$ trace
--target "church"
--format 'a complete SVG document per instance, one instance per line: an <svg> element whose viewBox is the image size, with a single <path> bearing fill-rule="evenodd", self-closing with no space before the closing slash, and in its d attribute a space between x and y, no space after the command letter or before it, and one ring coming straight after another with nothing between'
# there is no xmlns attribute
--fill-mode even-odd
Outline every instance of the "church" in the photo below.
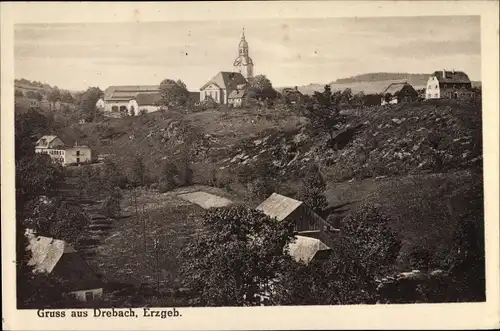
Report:
<svg viewBox="0 0 500 331"><path fill-rule="evenodd" d="M244 29L243 29L240 41L238 47L238 55L233 64L233 71L221 71L200 88L200 101L211 99L220 104L228 104L234 106L241 106L243 97L245 96L248 79L253 78L254 65L252 60L249 55L249 45L245 37Z"/></svg>

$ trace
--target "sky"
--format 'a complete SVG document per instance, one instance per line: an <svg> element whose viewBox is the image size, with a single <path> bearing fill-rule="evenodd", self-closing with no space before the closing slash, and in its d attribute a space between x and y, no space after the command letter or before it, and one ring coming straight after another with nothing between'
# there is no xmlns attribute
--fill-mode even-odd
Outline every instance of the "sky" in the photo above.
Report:
<svg viewBox="0 0 500 331"><path fill-rule="evenodd" d="M189 90L196 91L220 71L233 71L232 63L237 56L242 27L249 45L249 53L254 62L254 74L265 74L276 87L327 83L335 80L369 72L394 72L427 73L443 69L464 70L472 80L481 80L480 16L451 16L425 17L336 18L314 19L269 19L118 23L62 24L16 24L14 32L14 69L16 78L35 80L72 90L83 90L90 86L99 86L102 90L111 85L155 85L167 78L184 80Z"/></svg>

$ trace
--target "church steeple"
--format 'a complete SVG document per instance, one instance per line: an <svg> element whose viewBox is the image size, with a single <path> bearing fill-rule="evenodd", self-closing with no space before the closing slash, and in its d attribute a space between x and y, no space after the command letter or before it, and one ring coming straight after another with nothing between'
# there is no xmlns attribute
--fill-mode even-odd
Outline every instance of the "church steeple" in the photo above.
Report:
<svg viewBox="0 0 500 331"><path fill-rule="evenodd" d="M244 28L242 30L241 39L239 43L238 50L238 56L233 65L235 67L235 71L240 72L247 79L253 77L253 62L249 55L249 48L248 43L245 38L245 33Z"/></svg>

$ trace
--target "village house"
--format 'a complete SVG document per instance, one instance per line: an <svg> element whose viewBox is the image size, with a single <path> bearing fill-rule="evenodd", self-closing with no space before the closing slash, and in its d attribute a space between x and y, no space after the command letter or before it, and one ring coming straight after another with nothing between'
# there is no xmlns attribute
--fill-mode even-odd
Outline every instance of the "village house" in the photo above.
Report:
<svg viewBox="0 0 500 331"><path fill-rule="evenodd" d="M200 88L200 100L201 102L207 99L212 99L216 102L220 104L228 104L228 98L232 91L238 91L238 87L242 91L242 85L248 83L241 73L237 72L227 72L221 71Z"/></svg>
<svg viewBox="0 0 500 331"><path fill-rule="evenodd" d="M293 87L295 88L284 88L281 93L282 93L283 99L287 102L294 104L301 101L303 97L303 94L299 91L297 86Z"/></svg>
<svg viewBox="0 0 500 331"><path fill-rule="evenodd" d="M461 71L448 71L444 70L436 71L429 77L426 88L425 99L465 99L473 97L472 84L467 74Z"/></svg>
<svg viewBox="0 0 500 331"><path fill-rule="evenodd" d="M75 142L72 144L64 141L56 135L44 135L36 142L35 149L35 153L40 153L49 155L52 160L59 163L64 166L69 165L93 162L97 160L97 156L95 152L87 146L80 146Z"/></svg>
<svg viewBox="0 0 500 331"><path fill-rule="evenodd" d="M104 91L104 95L101 104L104 103L104 107L103 109L105 113L113 113L126 114L130 112L129 105L130 101L136 98L139 94L144 93L159 93L159 85L137 85L135 86L110 86Z"/></svg>
<svg viewBox="0 0 500 331"><path fill-rule="evenodd" d="M103 292L103 283L79 253L70 245L65 241L43 236L38 236L28 231L26 235L29 242L28 249L31 253L31 258L27 264L33 268L33 273L46 273L58 281L64 294L73 296L82 301L91 301L100 297Z"/></svg>
<svg viewBox="0 0 500 331"><path fill-rule="evenodd" d="M128 111L131 116L136 116L142 113L148 113L155 112L160 110L161 95L157 92L158 93L141 93L137 94L135 98L129 101L129 103L127 107Z"/></svg>
<svg viewBox="0 0 500 331"><path fill-rule="evenodd" d="M392 104L396 104L406 102L412 102L418 100L418 92L411 85L406 82L402 82L400 83L392 83L386 88L382 94L381 105Z"/></svg>

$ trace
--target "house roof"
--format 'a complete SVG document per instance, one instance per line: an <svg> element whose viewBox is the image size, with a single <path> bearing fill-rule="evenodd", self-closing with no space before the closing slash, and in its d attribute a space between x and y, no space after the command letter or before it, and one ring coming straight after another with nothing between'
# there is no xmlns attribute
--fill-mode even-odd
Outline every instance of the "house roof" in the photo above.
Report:
<svg viewBox="0 0 500 331"><path fill-rule="evenodd" d="M280 221L284 220L288 216L300 206L302 202L279 194L273 193L270 197L261 203L256 209L261 211L268 216L272 218L276 218Z"/></svg>
<svg viewBox="0 0 500 331"><path fill-rule="evenodd" d="M443 70L439 71L435 71L432 75L436 77L440 83L471 83L470 79L469 79L468 75L461 71L445 71L444 70L445 74L443 78Z"/></svg>
<svg viewBox="0 0 500 331"><path fill-rule="evenodd" d="M391 94L394 95L394 94L399 92L406 86L412 86L406 82L400 82L398 83L392 83L384 90L383 95L387 94Z"/></svg>
<svg viewBox="0 0 500 331"><path fill-rule="evenodd" d="M199 89L202 90L212 83L217 85L223 89L235 89L239 84L243 84L248 83L241 73L237 72L229 72L221 71L209 81Z"/></svg>
<svg viewBox="0 0 500 331"><path fill-rule="evenodd" d="M103 101L127 101L133 99L140 93L153 93L159 91L159 85L136 85L132 86L111 86L107 88L104 92Z"/></svg>
<svg viewBox="0 0 500 331"><path fill-rule="evenodd" d="M159 93L140 93L136 95L135 99L138 105L140 106L157 105L161 100L161 94Z"/></svg>
<svg viewBox="0 0 500 331"><path fill-rule="evenodd" d="M99 288L103 286L101 281L87 263L75 249L65 241L48 237L35 235L29 232L27 235L29 242L28 248L31 252L32 256L28 264L33 267L33 271L47 273L62 281L63 288L68 291L74 291Z"/></svg>
<svg viewBox="0 0 500 331"><path fill-rule="evenodd" d="M304 236L297 235L294 240L290 243L288 247L290 255L298 262L302 262L307 264L311 262L318 252L323 251L327 251L331 249L320 240L315 238Z"/></svg>
<svg viewBox="0 0 500 331"><path fill-rule="evenodd" d="M45 135L41 137L36 143L37 147L42 141L43 140L45 140L47 145L51 142L57 138L59 138L55 135Z"/></svg>

